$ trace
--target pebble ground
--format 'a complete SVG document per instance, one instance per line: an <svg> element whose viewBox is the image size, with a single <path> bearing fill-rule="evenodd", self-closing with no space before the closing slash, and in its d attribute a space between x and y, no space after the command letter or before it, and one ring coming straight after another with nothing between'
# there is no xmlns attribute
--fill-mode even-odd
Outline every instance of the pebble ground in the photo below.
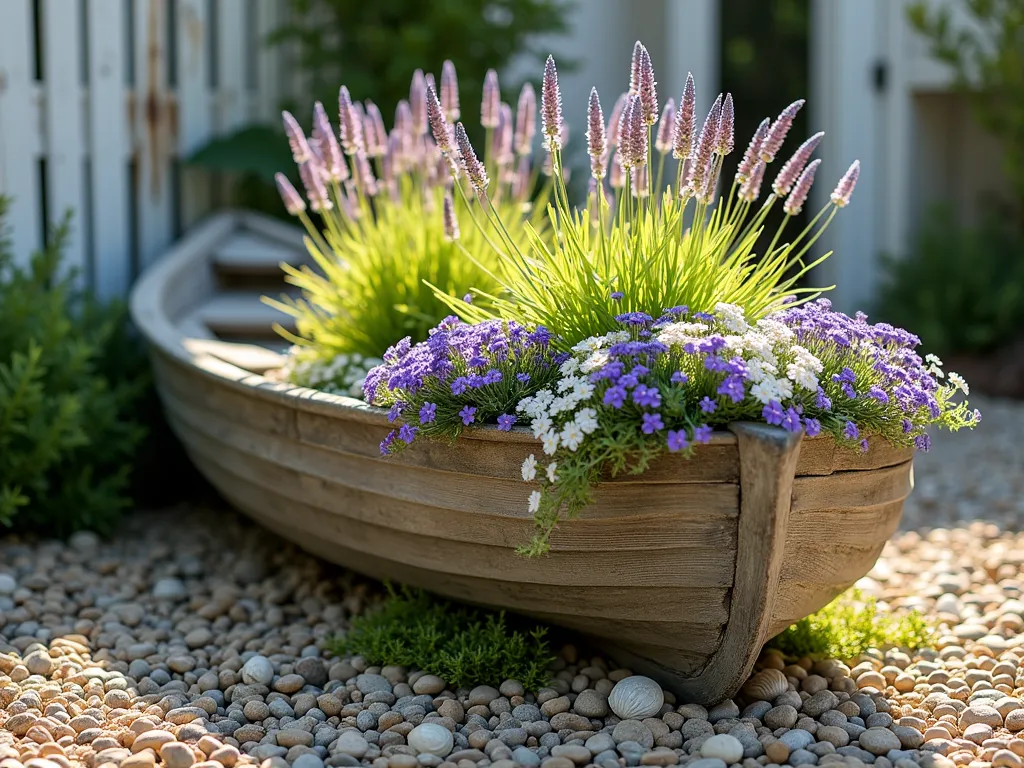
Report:
<svg viewBox="0 0 1024 768"><path fill-rule="evenodd" d="M654 717L622 721L609 710L608 693L630 672L566 646L555 665L552 687L529 693L516 681L462 690L416 670L372 667L362 658L331 658L324 646L377 592L375 585L287 547L236 515L202 508L132 516L112 542L81 533L68 542L0 540L0 768L151 768L231 768L248 764L271 768L373 765L379 768L474 768L675 765L709 768L838 764L906 768L912 765L1024 768L1024 536L1018 533L1024 510L1024 408L985 401L985 421L976 434L940 440L917 464L917 486L903 525L862 587L894 608L917 607L941 623L937 648L916 653L874 653L852 662L787 660L767 653L760 662L785 688L760 701L756 690L712 708L676 703L670 693ZM427 754L428 743L422 724L442 726L441 754Z"/></svg>

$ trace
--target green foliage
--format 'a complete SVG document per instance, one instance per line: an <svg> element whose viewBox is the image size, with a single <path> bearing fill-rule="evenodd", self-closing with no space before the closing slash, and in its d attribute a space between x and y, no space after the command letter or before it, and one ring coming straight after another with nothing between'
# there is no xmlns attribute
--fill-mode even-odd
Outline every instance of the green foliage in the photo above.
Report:
<svg viewBox="0 0 1024 768"><path fill-rule="evenodd" d="M392 114L400 99L409 97L409 73L419 68L440 75L442 61L449 58L460 71L467 73L460 81L464 115L478 115L484 73L489 67L501 71L516 55L537 61L537 35L566 31L566 0L384 0L366 3L361 0L290 0L290 21L271 35L271 42L298 44L298 66L309 76L312 95L327 105L337 104L339 86L345 82L355 100L373 98L385 116Z"/></svg>
<svg viewBox="0 0 1024 768"><path fill-rule="evenodd" d="M884 259L886 279L880 289L877 313L887 321L899 326L911 326L933 351L939 354L989 352L1015 339L1024 323L1024 237L1003 219L991 215L977 228L959 228L951 211L941 208L933 211L920 232L914 250L902 257Z"/></svg>
<svg viewBox="0 0 1024 768"><path fill-rule="evenodd" d="M491 293L497 287L491 273L496 260L477 227L464 228L462 246L482 256L479 260L465 259L458 243L446 236L442 215L443 191L440 187L422 190L410 178L404 178L397 201L381 193L371 204L364 202L365 215L350 218L339 213L340 205L327 215L330 222L322 236L311 224L307 247L318 268L283 266L288 282L302 289L302 299L265 300L296 318L298 338L279 328L280 333L302 347L305 359L329 361L344 353L378 359L388 347L407 335L417 343L450 312L443 297L464 296L471 288ZM524 238L522 201L512 200L499 204L517 237ZM461 201L456 201L457 214L468 219L470 209Z"/></svg>
<svg viewBox="0 0 1024 768"><path fill-rule="evenodd" d="M933 642L935 629L928 619L915 611L900 615L880 612L875 599L863 595L859 589L852 589L839 597L820 611L795 623L770 641L768 647L777 649L788 657L833 658L843 660L853 660L871 648L880 649L895 647L912 651L929 646Z"/></svg>
<svg viewBox="0 0 1024 768"><path fill-rule="evenodd" d="M908 16L913 27L928 39L934 56L952 67L960 89L970 96L978 122L1002 141L1005 154L1003 167L1013 190L1019 227L1024 228L1024 0L957 0L970 22L960 27L954 23L953 10L949 4L926 3L919 0L908 7Z"/></svg>
<svg viewBox="0 0 1024 768"><path fill-rule="evenodd" d="M422 591L405 588L398 592L389 587L389 595L376 609L354 619L347 633L336 641L331 649L337 654L359 654L372 664L404 666L440 676L452 687L483 684L497 686L507 679L518 680L529 690L535 691L550 682L549 668L554 659L547 642L547 628L534 624L517 624L504 614L455 604L432 596Z"/></svg>
<svg viewBox="0 0 1024 768"><path fill-rule="evenodd" d="M27 268L16 265L5 240L0 243L0 523L62 535L83 527L108 532L119 511L130 502L124 493L129 486L133 453L144 431L129 417L145 385L144 377L107 377L101 370L126 319L125 308L118 304L102 306L77 290L73 273L61 267L61 250L70 230L68 217L51 232L47 247L33 255ZM0 198L0 219L7 204Z"/></svg>

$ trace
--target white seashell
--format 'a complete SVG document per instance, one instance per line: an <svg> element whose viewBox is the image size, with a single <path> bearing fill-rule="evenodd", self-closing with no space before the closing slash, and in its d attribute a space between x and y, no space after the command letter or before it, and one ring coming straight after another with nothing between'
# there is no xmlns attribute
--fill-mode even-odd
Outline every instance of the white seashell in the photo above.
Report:
<svg viewBox="0 0 1024 768"><path fill-rule="evenodd" d="M771 702L780 695L789 690L789 683L785 674L778 669L765 669L751 677L742 688L742 693L748 700L765 701Z"/></svg>
<svg viewBox="0 0 1024 768"><path fill-rule="evenodd" d="M428 754L443 758L448 756L454 745L453 733L445 727L436 723L422 723L414 728L407 736L407 744L419 754Z"/></svg>
<svg viewBox="0 0 1024 768"><path fill-rule="evenodd" d="M658 683L648 677L636 675L624 678L615 685L608 697L608 704L617 717L623 720L631 719L638 720L657 715L664 704L664 692Z"/></svg>
<svg viewBox="0 0 1024 768"><path fill-rule="evenodd" d="M243 666L241 672L243 682L248 685L269 685L273 679L274 671L272 663L265 657L260 655L256 655L249 659Z"/></svg>

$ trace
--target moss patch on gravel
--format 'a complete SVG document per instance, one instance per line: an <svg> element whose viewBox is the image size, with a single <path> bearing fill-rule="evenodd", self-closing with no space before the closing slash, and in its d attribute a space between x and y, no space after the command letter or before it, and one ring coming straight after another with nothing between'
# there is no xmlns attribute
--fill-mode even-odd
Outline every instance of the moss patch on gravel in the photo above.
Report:
<svg viewBox="0 0 1024 768"><path fill-rule="evenodd" d="M546 627L510 618L506 614L451 603L419 590L403 589L399 591L389 588L390 595L378 606L353 620L346 635L334 641L331 648L338 655L361 655L372 664L401 666L425 671L443 678L452 687L486 684L498 687L504 680L517 680L529 690L537 690L551 680L550 667L555 657L549 646Z"/></svg>
<svg viewBox="0 0 1024 768"><path fill-rule="evenodd" d="M818 612L797 622L769 641L768 647L777 649L787 657L834 658L847 660L856 658L871 648L883 649L895 647L911 651L930 646L934 638L935 628L929 620L916 611L898 615L880 612L875 598L864 596L860 590L854 589L843 594Z"/></svg>

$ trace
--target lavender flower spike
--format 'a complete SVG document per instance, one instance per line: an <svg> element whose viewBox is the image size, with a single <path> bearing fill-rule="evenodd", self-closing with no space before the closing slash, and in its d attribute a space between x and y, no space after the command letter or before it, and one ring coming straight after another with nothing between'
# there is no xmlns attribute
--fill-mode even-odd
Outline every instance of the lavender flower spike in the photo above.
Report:
<svg viewBox="0 0 1024 768"><path fill-rule="evenodd" d="M333 181L342 181L348 174L348 169L327 114L321 102L317 101L314 105L313 137L328 177Z"/></svg>
<svg viewBox="0 0 1024 768"><path fill-rule="evenodd" d="M382 156L386 153L388 144L388 134L380 111L376 104L370 100L366 100L365 105L367 115L369 119L367 126L367 133L369 133L371 123L374 135L374 142L375 152L369 153L372 156Z"/></svg>
<svg viewBox="0 0 1024 768"><path fill-rule="evenodd" d="M760 156L767 163L773 162L791 127L796 114L805 103L804 99L800 99L789 105L779 116L771 126L761 148Z"/></svg>
<svg viewBox="0 0 1024 768"><path fill-rule="evenodd" d="M807 139L787 161L783 166L772 185L773 190L778 197L784 197L789 193L824 135L824 132L820 132Z"/></svg>
<svg viewBox="0 0 1024 768"><path fill-rule="evenodd" d="M536 97L534 89L530 83L525 83L521 90L517 106L515 141L515 149L518 155L529 155L532 150L532 144L536 128Z"/></svg>
<svg viewBox="0 0 1024 768"><path fill-rule="evenodd" d="M279 172L275 174L275 181L286 210L289 214L294 216L298 215L306 210L306 204L305 202L288 179L283 173Z"/></svg>
<svg viewBox="0 0 1024 768"><path fill-rule="evenodd" d="M615 103L608 124L606 139L609 147L618 146L622 114L628 98L628 93L621 93Z"/></svg>
<svg viewBox="0 0 1024 768"><path fill-rule="evenodd" d="M633 166L632 140L634 123L632 116L634 104L638 104L639 98L637 94L630 94L627 98L619 119L618 134L618 146L617 157L623 169L627 170Z"/></svg>
<svg viewBox="0 0 1024 768"><path fill-rule="evenodd" d="M676 115L673 136L673 157L678 160L683 160L689 157L693 149L696 116L695 111L696 107L695 86L692 72L688 74L680 104L680 108Z"/></svg>
<svg viewBox="0 0 1024 768"><path fill-rule="evenodd" d="M859 160L855 160L844 175L831 196L832 203L838 207L845 207L849 202L859 177L860 169L860 165Z"/></svg>
<svg viewBox="0 0 1024 768"><path fill-rule="evenodd" d="M561 137L563 124L561 97L554 57L549 55L546 61L542 84L541 107L542 130L546 138L546 147L548 151L553 151L562 147Z"/></svg>
<svg viewBox="0 0 1024 768"><path fill-rule="evenodd" d="M712 106L704 122L693 157L692 174L690 185L696 194L702 196L706 186L711 168L713 152L718 135L721 119L723 95L719 94ZM705 198L701 202L708 202Z"/></svg>
<svg viewBox="0 0 1024 768"><path fill-rule="evenodd" d="M513 149L514 129L511 108L507 103L501 101L499 113L499 123L494 135L494 146L497 162L503 166L511 165L515 158Z"/></svg>
<svg viewBox="0 0 1024 768"><path fill-rule="evenodd" d="M331 210L333 206L324 183L322 168L313 161L307 161L299 165L300 175L312 210L320 212Z"/></svg>
<svg viewBox="0 0 1024 768"><path fill-rule="evenodd" d="M444 60L442 67L440 101L448 121L457 121L460 116L460 108L458 84L456 72L454 65L450 60Z"/></svg>
<svg viewBox="0 0 1024 768"><path fill-rule="evenodd" d="M797 181L792 191L784 204L783 209L787 215L792 216L798 215L801 211L811 188L817 168L821 165L821 160L817 159L810 163L804 170Z"/></svg>
<svg viewBox="0 0 1024 768"><path fill-rule="evenodd" d="M463 124L458 122L455 129L455 136L461 159L463 169L477 194L481 196L485 194L489 181L485 168L478 158L468 138Z"/></svg>
<svg viewBox="0 0 1024 768"><path fill-rule="evenodd" d="M722 111L715 148L715 152L723 157L731 153L734 148L735 116L733 99L731 93L727 93L722 105Z"/></svg>
<svg viewBox="0 0 1024 768"><path fill-rule="evenodd" d="M286 135L288 139L294 161L298 164L308 161L313 158L313 154L303 131L298 122L291 113L287 111L282 111L282 118Z"/></svg>
<svg viewBox="0 0 1024 768"><path fill-rule="evenodd" d="M449 125L446 121L442 105L433 89L427 86L426 100L428 119L432 134L440 152L447 157L452 154L451 131Z"/></svg>
<svg viewBox="0 0 1024 768"><path fill-rule="evenodd" d="M586 135L588 151L591 159L591 168L593 178L599 181L604 178L606 170L604 163L604 156L607 146L604 119L596 87L591 89L588 108L588 130Z"/></svg>
<svg viewBox="0 0 1024 768"><path fill-rule="evenodd" d="M660 119L655 145L658 152L664 155L671 151L673 144L672 140L675 118L674 100L670 97L666 103Z"/></svg>
<svg viewBox="0 0 1024 768"><path fill-rule="evenodd" d="M631 66L629 95L639 94L642 68L642 60L643 54L646 50L645 46L637 39L634 45L631 61Z"/></svg>
<svg viewBox="0 0 1024 768"><path fill-rule="evenodd" d="M771 123L770 118L765 118L759 125L750 141L736 172L736 181L742 183L748 179L753 171L756 165L760 160L760 150L769 129Z"/></svg>
<svg viewBox="0 0 1024 768"><path fill-rule="evenodd" d="M493 69L489 69L486 73L483 88L483 95L481 105L481 125L488 129L494 129L498 126L501 98L497 72Z"/></svg>
<svg viewBox="0 0 1024 768"><path fill-rule="evenodd" d="M409 102L412 114L412 128L415 136L420 136L426 133L428 125L426 94L426 80L422 70L418 69L414 72L411 84Z"/></svg>
<svg viewBox="0 0 1024 768"><path fill-rule="evenodd" d="M641 98L643 122L648 126L652 126L658 121L658 107L655 76L651 59L649 52L644 48L641 55L640 84L640 89L639 93Z"/></svg>
<svg viewBox="0 0 1024 768"><path fill-rule="evenodd" d="M766 167L766 163L762 160L758 158L748 176L742 181L738 196L746 202L751 203L758 199Z"/></svg>
<svg viewBox="0 0 1024 768"><path fill-rule="evenodd" d="M451 187L445 188L443 204L443 221L446 241L457 241L460 236L460 231L456 215Z"/></svg>
<svg viewBox="0 0 1024 768"><path fill-rule="evenodd" d="M362 119L356 110L347 87L341 86L339 93L339 115L341 144L346 155L355 155L364 150L363 131Z"/></svg>

